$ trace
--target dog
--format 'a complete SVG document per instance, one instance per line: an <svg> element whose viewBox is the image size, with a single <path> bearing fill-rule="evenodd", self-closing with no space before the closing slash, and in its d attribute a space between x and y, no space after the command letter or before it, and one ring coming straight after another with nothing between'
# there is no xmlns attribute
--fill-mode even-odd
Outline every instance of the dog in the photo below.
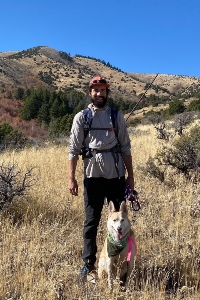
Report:
<svg viewBox="0 0 200 300"><path fill-rule="evenodd" d="M131 228L130 220L128 218L128 212L127 207L125 201L121 203L119 211L116 210L112 201L109 201L109 213L107 223L108 234L101 252L99 257L98 268L98 275L99 279L102 279L103 273L107 273L108 279L108 285L111 290L113 289L113 280L117 279L117 269L119 270L120 286L126 289L128 284L128 280L135 263L137 249L136 248L136 244L134 238L134 234Z"/></svg>

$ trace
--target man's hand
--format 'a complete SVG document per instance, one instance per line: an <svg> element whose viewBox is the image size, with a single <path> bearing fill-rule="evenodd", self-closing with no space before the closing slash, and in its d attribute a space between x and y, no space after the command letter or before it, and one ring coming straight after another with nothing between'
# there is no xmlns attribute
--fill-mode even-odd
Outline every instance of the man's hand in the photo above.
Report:
<svg viewBox="0 0 200 300"><path fill-rule="evenodd" d="M126 186L130 185L129 186L133 191L134 189L134 178L132 177L127 177L126 180Z"/></svg>
<svg viewBox="0 0 200 300"><path fill-rule="evenodd" d="M78 186L77 182L75 178L75 174L77 163L77 158L76 158L72 160L69 160L69 169L68 184L68 188L71 194L75 196L78 196Z"/></svg>
<svg viewBox="0 0 200 300"><path fill-rule="evenodd" d="M76 179L69 178L68 185L69 190L72 195L77 196L78 196L78 184Z"/></svg>

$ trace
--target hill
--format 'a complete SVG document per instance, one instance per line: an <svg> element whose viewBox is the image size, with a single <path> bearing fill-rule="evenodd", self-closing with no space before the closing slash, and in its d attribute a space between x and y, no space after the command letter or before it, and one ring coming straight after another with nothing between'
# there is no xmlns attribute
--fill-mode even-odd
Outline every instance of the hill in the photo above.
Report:
<svg viewBox="0 0 200 300"><path fill-rule="evenodd" d="M125 72L112 65L108 62L92 57L86 57L79 54L73 56L68 53L45 46L39 46L22 51L4 52L0 52L0 124L5 121L10 123L13 127L19 130L29 137L36 138L43 136L47 136L49 132L47 127L37 122L37 116L29 120L22 120L19 115L23 102L19 100L13 101L16 90L19 88L26 90L31 87L36 88L43 87L51 92L55 90L65 92L73 90L87 94L88 88L88 84L92 77L98 75L105 77L111 85L111 98L120 100L119 102L128 100L135 105L154 79L153 85L148 90L142 103L142 109L138 105L130 119L138 119L144 118L145 114L150 110L158 110L166 108L170 100L176 98L183 99L188 103L193 99L198 99L200 92L200 78L180 75L174 75L160 74L155 78L156 74L149 74ZM123 114L126 114L126 109ZM62 122L66 123L66 120Z"/></svg>
<svg viewBox="0 0 200 300"><path fill-rule="evenodd" d="M123 97L123 99L136 101L144 91L148 84L152 81L156 74L145 74L124 72L116 67L111 66L110 63L99 59L78 55L72 56L66 52L60 51L44 46L39 46L25 50L13 52L0 52L0 81L1 93L6 90L12 90L18 87L27 88L33 86L35 87L42 86L53 89L60 89L64 90L69 88L73 88L79 91L87 92L88 83L91 78L96 75L100 75L104 77L110 82L112 95L114 97ZM159 74L153 86L147 91L147 96L151 94L158 96L170 96L178 93L181 94L187 93L192 90L199 88L200 78L178 75L173 75Z"/></svg>

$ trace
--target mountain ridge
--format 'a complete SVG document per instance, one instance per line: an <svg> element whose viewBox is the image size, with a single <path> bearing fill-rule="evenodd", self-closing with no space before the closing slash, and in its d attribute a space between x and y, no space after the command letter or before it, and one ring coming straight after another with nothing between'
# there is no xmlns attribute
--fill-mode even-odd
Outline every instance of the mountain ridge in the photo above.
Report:
<svg viewBox="0 0 200 300"><path fill-rule="evenodd" d="M25 90L29 88L42 88L50 90L65 91L77 90L87 94L88 88L88 84L92 77L99 75L106 78L110 84L111 93L110 96L115 100L134 102L133 107L137 104L145 92L145 96L142 102L142 108L138 106L131 116L130 120L142 120L149 111L156 111L165 110L168 106L169 102L174 99L183 99L187 105L192 100L200 99L200 78L193 76L158 74L152 74L125 72L99 59L78 55L72 56L68 53L45 46L39 46L21 51L0 52L0 124L7 122L26 136L32 139L49 136L49 129L45 126L40 124L36 117L28 121L20 119L20 111L24 104L22 100L15 98L16 92L19 87ZM149 86L155 78L153 85ZM125 115L129 112L124 111Z"/></svg>
<svg viewBox="0 0 200 300"><path fill-rule="evenodd" d="M88 84L93 76L101 76L106 78L111 85L112 97L122 97L124 100L137 101L141 95L152 81L156 74L125 72L99 59L78 55L72 56L66 52L57 50L47 46L38 46L22 51L0 52L0 86L7 90L12 90L20 87L24 88L37 87L41 86L50 89L61 89L63 90L71 88L86 93L88 89ZM183 94L190 88L197 88L200 84L200 77L181 75L159 74L153 85L147 92L147 96L152 94L159 97L179 94Z"/></svg>

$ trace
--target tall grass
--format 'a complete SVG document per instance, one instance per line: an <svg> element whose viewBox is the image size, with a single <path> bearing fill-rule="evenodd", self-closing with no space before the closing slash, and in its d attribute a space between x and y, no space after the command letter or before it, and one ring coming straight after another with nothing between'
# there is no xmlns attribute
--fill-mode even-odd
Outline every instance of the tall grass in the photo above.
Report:
<svg viewBox="0 0 200 300"><path fill-rule="evenodd" d="M82 233L84 218L82 160L78 160L77 177L79 184L79 197L72 197L67 189L68 159L68 151L66 146L50 146L39 149L27 149L21 152L9 152L1 155L1 160L5 162L15 162L23 170L30 166L37 166L39 174L37 185L22 199L16 199L7 210L0 213L0 230L1 234L0 255L0 299L40 300L69 299L139 299L147 300L176 299L200 299L199 284L199 252L200 226L199 222L200 208L199 183L187 182L184 177L177 174L173 179L173 186L168 186L144 175L141 169L150 156L154 156L157 150L162 144L148 126L141 126L135 134L131 136L136 188L140 197L141 208L140 212L134 212L129 209L129 214L136 238L138 252L136 266L132 273L128 290L122 294L117 285L112 293L108 290L106 282L98 282L94 285L89 284L83 287L77 285L76 279L82 265L81 255L83 242ZM103 210L102 217L98 232L98 255L106 235L107 206Z"/></svg>

